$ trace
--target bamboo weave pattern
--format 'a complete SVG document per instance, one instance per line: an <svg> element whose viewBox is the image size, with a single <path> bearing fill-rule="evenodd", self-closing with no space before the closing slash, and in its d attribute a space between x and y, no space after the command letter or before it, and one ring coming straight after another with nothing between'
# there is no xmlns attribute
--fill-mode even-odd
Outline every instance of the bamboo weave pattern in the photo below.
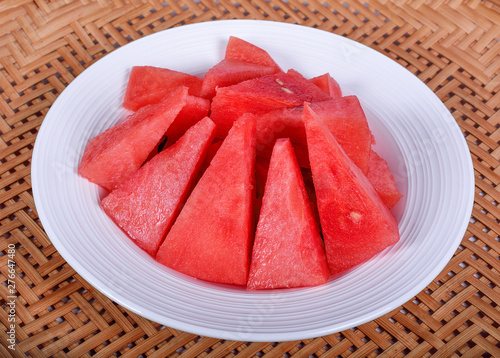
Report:
<svg viewBox="0 0 500 358"><path fill-rule="evenodd" d="M500 145L500 3L495 0L394 0L338 1L254 0L248 1L220 0L1 0L0 7L0 229L0 282L0 343L1 357L85 357L258 357L500 357L500 208ZM31 191L30 162L37 131L51 105L68 84L86 68L116 48L149 34L184 24L233 18L281 21L315 27L342 35L373 48L398 62L420 78L448 107L464 133L472 155L476 178L476 196L471 220L466 233L452 260L427 288L401 307L369 323L328 336L299 341L259 343L228 341L197 336L151 322L115 304L83 280L64 260L51 244L38 218ZM8 350L7 256L9 244L16 244L17 324L16 351Z"/></svg>

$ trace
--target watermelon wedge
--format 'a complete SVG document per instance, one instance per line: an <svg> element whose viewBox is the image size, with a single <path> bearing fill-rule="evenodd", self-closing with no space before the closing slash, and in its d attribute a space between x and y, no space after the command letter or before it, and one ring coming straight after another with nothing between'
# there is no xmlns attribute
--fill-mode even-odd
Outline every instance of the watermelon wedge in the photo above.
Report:
<svg viewBox="0 0 500 358"><path fill-rule="evenodd" d="M277 72L274 66L265 66L246 62L224 59L223 60L208 70L204 77L200 96L211 99L215 96L217 88L225 87L239 83L248 80Z"/></svg>
<svg viewBox="0 0 500 358"><path fill-rule="evenodd" d="M143 107L132 115L124 122L110 128L90 140L84 152L78 171L81 176L109 191L121 183L139 169L150 153L160 140L170 125L184 106L186 102L187 88L182 87L167 96L157 104Z"/></svg>
<svg viewBox="0 0 500 358"><path fill-rule="evenodd" d="M247 288L252 289L264 289L298 287L319 285L325 283L329 277L329 271L321 238L317 226L310 208L310 204L295 155L289 139L278 139L275 145L272 156L259 221L257 227Z"/></svg>
<svg viewBox="0 0 500 358"><path fill-rule="evenodd" d="M264 191L267 179L270 163L270 161L265 159L261 157L256 158L255 170L256 188L256 197L261 199L264 195Z"/></svg>
<svg viewBox="0 0 500 358"><path fill-rule="evenodd" d="M342 92L340 87L336 80L330 76L329 72L311 79L309 80L327 93L333 98L338 98L342 97Z"/></svg>
<svg viewBox="0 0 500 358"><path fill-rule="evenodd" d="M123 229L136 244L150 255L154 257L167 232L170 228L196 177L209 145L213 139L215 131L215 124L207 117L188 130L184 136L172 146L160 153L142 167L101 201L101 205L108 216L112 218L117 225Z"/></svg>
<svg viewBox="0 0 500 358"><path fill-rule="evenodd" d="M403 196L397 187L393 175L390 170L386 161L378 155L375 151L371 150L370 155L369 167L367 177L370 182L379 195L386 206L390 209L396 205Z"/></svg>
<svg viewBox="0 0 500 358"><path fill-rule="evenodd" d="M277 73L242 82L238 84L218 89L217 93L212 102L211 118L217 126L217 137L224 138L228 131L231 127L235 120L245 113L262 114L276 109L300 106L305 102L309 102L322 101L330 99L329 95L295 71L290 70L286 73Z"/></svg>
<svg viewBox="0 0 500 358"><path fill-rule="evenodd" d="M250 43L239 38L231 35L226 46L225 59L232 60L240 61L265 66L270 66L274 68L276 72L282 72L281 68L277 64L268 53L264 50Z"/></svg>
<svg viewBox="0 0 500 358"><path fill-rule="evenodd" d="M134 66L131 71L122 106L127 109L135 111L146 105L158 103L165 95L183 86L188 87L190 95L199 96L203 80L200 78L189 74L168 69L150 66Z"/></svg>
<svg viewBox="0 0 500 358"><path fill-rule="evenodd" d="M177 219L157 253L156 260L160 263L175 270L200 279L214 282L241 285L245 285L247 281L250 259L253 228L252 221L253 217L252 204L254 193L255 137L255 118L251 115L246 115L236 122L203 175L193 190Z"/></svg>
<svg viewBox="0 0 500 358"><path fill-rule="evenodd" d="M368 171L369 154L373 139L367 120L359 100L356 96L347 96L329 101L320 102L311 104L314 111L326 125L332 134L351 160L359 167L365 175Z"/></svg>
<svg viewBox="0 0 500 358"><path fill-rule="evenodd" d="M255 165L255 190L254 213L255 223L257 223L260 213L262 203L262 199L264 195L264 191L268 173L270 163L268 159L265 159L261 157L257 157Z"/></svg>
<svg viewBox="0 0 500 358"><path fill-rule="evenodd" d="M223 142L223 141L216 139L210 144L210 145L207 151L207 153L203 162L202 167L200 171L200 177L208 167L209 167L212 160L215 156L217 152L220 148Z"/></svg>
<svg viewBox="0 0 500 358"><path fill-rule="evenodd" d="M356 96L347 96L345 97L312 103L309 105L334 136L346 153L365 174L368 172L368 165L372 140L372 135L365 115L359 101ZM257 156L269 158L272 150L272 144L278 138L290 138L301 167L309 167L306 136L302 118L303 106L292 108L286 108L268 112L257 117L257 140L256 144Z"/></svg>
<svg viewBox="0 0 500 358"><path fill-rule="evenodd" d="M175 143L186 131L200 120L208 115L210 108L210 101L204 98L188 95L186 98L186 103L180 112L176 117L167 130L167 131L148 156L146 162L152 159L156 155L164 149L169 147Z"/></svg>
<svg viewBox="0 0 500 358"><path fill-rule="evenodd" d="M399 238L398 224L366 177L361 171L346 155L334 137L307 104L304 109L304 119L309 149L309 156L317 200L320 219L330 273L337 274L349 269L368 260L388 247L398 242Z"/></svg>
<svg viewBox="0 0 500 358"><path fill-rule="evenodd" d="M316 222L321 232L321 229L319 225L320 221L317 205L317 199L313 181L312 172L310 168L304 168L300 168L302 176L307 194L309 198L311 205L312 212Z"/></svg>
<svg viewBox="0 0 500 358"><path fill-rule="evenodd" d="M166 146L167 147L175 143L179 138L183 136L185 132L200 120L207 116L210 110L210 101L204 98L189 95L186 99L186 104L175 119L166 132L168 138Z"/></svg>

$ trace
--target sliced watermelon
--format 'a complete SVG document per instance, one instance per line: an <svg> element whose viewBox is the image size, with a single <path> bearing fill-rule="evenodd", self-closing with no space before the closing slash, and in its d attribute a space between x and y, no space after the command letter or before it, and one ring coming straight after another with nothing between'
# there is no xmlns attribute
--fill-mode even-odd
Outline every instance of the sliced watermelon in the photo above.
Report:
<svg viewBox="0 0 500 358"><path fill-rule="evenodd" d="M146 161L147 162L164 149L169 147L175 143L186 131L200 120L208 115L210 108L210 101L204 98L188 95L186 99L186 103L171 125L169 127L165 134L150 153Z"/></svg>
<svg viewBox="0 0 500 358"><path fill-rule="evenodd" d="M256 197L258 198L262 198L264 194L265 185L267 180L268 172L270 164L270 161L265 159L261 157L259 158L260 157L256 158L255 170L256 188Z"/></svg>
<svg viewBox="0 0 500 358"><path fill-rule="evenodd" d="M231 127L235 120L245 113L262 114L274 110L282 108L301 106L305 102L312 102L330 99L329 95L308 80L303 77L295 71L291 70L286 73L277 73L242 82L236 85L220 88L217 93L212 102L211 118L217 125L217 132L216 136L223 138Z"/></svg>
<svg viewBox="0 0 500 358"><path fill-rule="evenodd" d="M264 157L257 156L255 166L256 198L255 211L257 219L259 215L260 211L269 169L270 164L270 160ZM311 209L316 220L319 224L319 216L317 210L316 203L317 201L313 183L312 174L310 168L304 168L300 168L302 175L303 180L311 205ZM296 156L296 150L295 153Z"/></svg>
<svg viewBox="0 0 500 358"><path fill-rule="evenodd" d="M213 67L208 70L204 77L201 92L201 96L207 98L212 98L215 96L217 88L225 87L239 83L248 80L277 72L274 66L265 66L246 62L224 59Z"/></svg>
<svg viewBox="0 0 500 358"><path fill-rule="evenodd" d="M340 87L336 80L330 76L329 72L324 74L310 79L310 81L330 95L333 98L338 98L342 97L342 92Z"/></svg>
<svg viewBox="0 0 500 358"><path fill-rule="evenodd" d="M252 289L264 289L298 287L319 285L325 283L329 276L329 272L321 237L311 210L309 201L295 155L289 139L278 139L273 150L262 206L256 233L247 288Z"/></svg>
<svg viewBox="0 0 500 358"><path fill-rule="evenodd" d="M257 157L269 159L271 155L275 141L279 138L289 138L293 145L300 165L303 166L308 162L307 152L304 160L301 154L296 152L307 150L307 145L305 135L305 131L302 116L303 107L302 104L300 106L291 108L282 108L265 113L257 116L257 132L256 147Z"/></svg>
<svg viewBox="0 0 500 358"><path fill-rule="evenodd" d="M334 136L346 153L365 174L368 170L369 154L372 142L372 135L366 117L356 96L348 96L344 97L310 104L310 106ZM256 148L258 157L270 157L273 143L278 138L290 138L294 147L300 167L309 167L306 137L302 115L303 107L278 109L257 117L257 139Z"/></svg>
<svg viewBox="0 0 500 358"><path fill-rule="evenodd" d="M331 101L318 102L311 105L314 111L326 125L342 148L347 154L361 170L365 175L368 170L369 152L373 141L373 137L368 124L366 117L357 96L345 96L347 97L338 98Z"/></svg>
<svg viewBox="0 0 500 358"><path fill-rule="evenodd" d="M369 167L367 175L368 179L382 199L385 205L390 209L396 205L403 196L397 187L393 175L390 170L386 161L378 155L375 151L371 150L370 155Z"/></svg>
<svg viewBox="0 0 500 358"><path fill-rule="evenodd" d="M313 111L306 105L304 111L304 116L311 167L317 200L320 219L330 273L337 274L349 269L368 260L388 247L398 242L399 238L398 224L366 177L361 171L346 155L334 137Z"/></svg>
<svg viewBox="0 0 500 358"><path fill-rule="evenodd" d="M185 132L200 120L208 115L210 108L210 101L204 98L193 96L187 96L186 104L166 132L167 137L167 147L175 143L179 138L183 136Z"/></svg>
<svg viewBox="0 0 500 358"><path fill-rule="evenodd" d="M207 117L188 130L184 136L172 146L157 155L102 200L101 205L108 216L112 218L117 225L123 229L136 244L153 258L176 217L181 206L190 190L200 168L209 145L213 139L215 131L215 124Z"/></svg>
<svg viewBox="0 0 500 358"><path fill-rule="evenodd" d="M275 72L281 72L281 69L268 53L264 50L248 42L234 36L230 36L226 48L225 59L246 62L264 66L270 66L275 68Z"/></svg>
<svg viewBox="0 0 500 358"><path fill-rule="evenodd" d="M211 162L220 148L223 142L224 141L218 140L220 139L215 139L211 144L208 149L205 159L202 165L202 169L200 171L200 177L209 166Z"/></svg>
<svg viewBox="0 0 500 358"><path fill-rule="evenodd" d="M257 157L255 167L255 192L254 213L255 223L257 222L259 217L262 203L262 201L270 163L267 158Z"/></svg>
<svg viewBox="0 0 500 358"><path fill-rule="evenodd" d="M312 176L312 172L310 168L304 168L302 167L300 168L306 191L308 195L311 205L311 209L314 217L320 231L319 223L320 223L319 213L317 207L317 199L314 187L313 177Z"/></svg>
<svg viewBox="0 0 500 358"><path fill-rule="evenodd" d="M189 87L189 95L200 96L203 79L189 74L168 69L150 66L134 66L131 71L124 99L122 106L127 109L135 111L146 105L158 103L164 96L182 86Z"/></svg>
<svg viewBox="0 0 500 358"><path fill-rule="evenodd" d="M245 285L247 281L250 259L253 228L252 202L254 194L255 138L255 118L248 114L237 121L191 194L157 254L156 259L161 264L191 276L208 281L240 285Z"/></svg>
<svg viewBox="0 0 500 358"><path fill-rule="evenodd" d="M167 96L157 104L143 107L128 118L125 122L112 127L90 140L84 152L78 171L81 176L109 191L121 183L139 169L150 153L160 140L170 125L186 103L187 87L182 87Z"/></svg>

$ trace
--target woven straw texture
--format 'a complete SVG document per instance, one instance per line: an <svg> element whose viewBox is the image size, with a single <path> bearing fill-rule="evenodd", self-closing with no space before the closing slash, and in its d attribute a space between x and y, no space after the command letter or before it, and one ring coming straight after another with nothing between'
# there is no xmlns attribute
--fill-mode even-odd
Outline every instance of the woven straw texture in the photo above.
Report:
<svg viewBox="0 0 500 358"><path fill-rule="evenodd" d="M484 0L371 0L339 2L332 0L254 0L250 1L220 0L214 2L205 0L1 0L0 5L0 207L0 282L0 357L151 357L338 357L500 357L500 225L500 164L500 91L500 2ZM426 83L447 106L462 129L470 149L476 176L476 195L470 224L453 258L435 280L424 290L401 307L369 323L331 335L302 341L258 343L230 341L202 337L165 327L140 317L109 300L86 282L66 263L51 243L38 219L31 190L30 163L37 131L51 105L70 82L90 65L118 47L152 33L184 24L233 18L281 21L315 27L345 36L373 48L400 63ZM16 245L17 335L16 351L8 349L8 247Z"/></svg>

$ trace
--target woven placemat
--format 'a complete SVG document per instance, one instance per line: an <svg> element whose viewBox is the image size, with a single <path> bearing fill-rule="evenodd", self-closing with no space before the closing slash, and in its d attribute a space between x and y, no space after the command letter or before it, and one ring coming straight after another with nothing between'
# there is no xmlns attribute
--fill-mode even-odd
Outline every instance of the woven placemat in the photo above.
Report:
<svg viewBox="0 0 500 358"><path fill-rule="evenodd" d="M250 1L164 0L1 0L0 5L0 218L0 278L3 283L0 287L0 357L157 357L220 357L224 356L307 357L429 357L500 357L500 244L499 240L500 128L500 8L498 1L466 0L395 0L338 1L254 0ZM476 195L470 224L453 258L435 280L424 290L401 307L369 323L333 335L299 341L259 343L228 341L203 337L165 327L145 319L112 302L82 279L64 260L51 243L38 219L31 190L30 162L37 131L51 105L68 84L87 67L118 47L149 34L183 24L232 18L259 19L296 23L333 32L372 47L398 62L425 82L448 107L464 133L472 155L476 178ZM16 350L10 349L9 331L11 315L9 277L16 283L15 316ZM12 246L16 248L14 277L8 264Z"/></svg>

